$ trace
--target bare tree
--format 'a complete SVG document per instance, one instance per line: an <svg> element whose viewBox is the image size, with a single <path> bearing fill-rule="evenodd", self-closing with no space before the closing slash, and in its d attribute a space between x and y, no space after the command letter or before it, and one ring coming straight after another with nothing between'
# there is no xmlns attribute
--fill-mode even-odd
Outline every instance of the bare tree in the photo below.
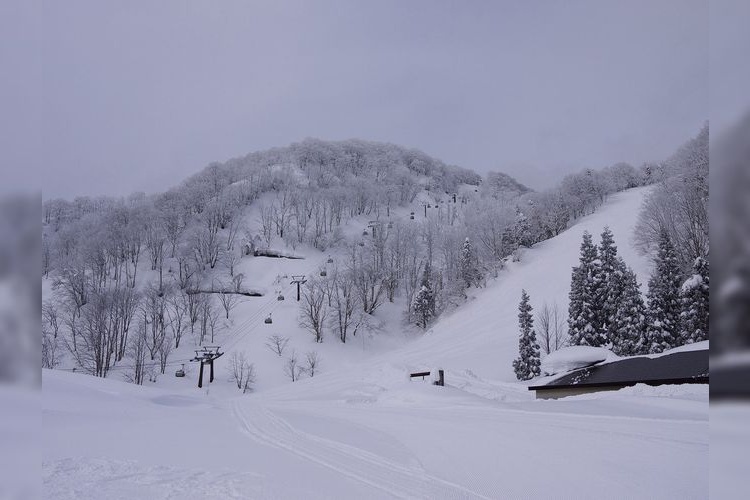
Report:
<svg viewBox="0 0 750 500"><path fill-rule="evenodd" d="M307 283L303 290L302 295L300 318L299 324L313 334L317 343L323 342L323 330L327 314L325 287L318 279L310 279Z"/></svg>
<svg viewBox="0 0 750 500"><path fill-rule="evenodd" d="M232 380L236 383L237 387L242 390L243 394L251 391L256 379L254 365L248 361L244 352L235 351L230 358L229 363L229 369Z"/></svg>
<svg viewBox="0 0 750 500"><path fill-rule="evenodd" d="M290 357L286 359L284 367L284 372L286 376L290 378L292 382L293 382L299 379L302 372L304 368L300 365L295 351L292 351Z"/></svg>
<svg viewBox="0 0 750 500"><path fill-rule="evenodd" d="M547 354L559 349L564 346L566 333L565 322L563 316L555 302L551 307L546 301L537 313L537 330L541 349Z"/></svg>
<svg viewBox="0 0 750 500"><path fill-rule="evenodd" d="M146 358L148 351L147 342L148 326L144 320L140 320L138 326L137 331L128 347L128 352L129 356L132 361L132 372L125 375L126 380L138 385L142 385L146 372Z"/></svg>
<svg viewBox="0 0 750 500"><path fill-rule="evenodd" d="M260 210L259 222L261 226L261 230L266 247L270 247L273 236L274 207L273 205L261 205Z"/></svg>
<svg viewBox="0 0 750 500"><path fill-rule="evenodd" d="M227 252L234 253L234 243L237 235L240 228L241 215L241 211L237 208L232 211L230 220L226 223L227 235L226 246L225 248Z"/></svg>
<svg viewBox="0 0 750 500"><path fill-rule="evenodd" d="M141 299L141 293L131 288L115 288L112 292L112 302L110 306L113 317L115 319L116 345L116 358L118 362L123 359L127 345L127 341L131 323L138 309Z"/></svg>
<svg viewBox="0 0 750 500"><path fill-rule="evenodd" d="M215 333L219 325L220 317L218 311L211 309L209 312L209 320L208 325L210 330L211 338L211 343L214 343L214 339Z"/></svg>
<svg viewBox="0 0 750 500"><path fill-rule="evenodd" d="M46 300L42 305L42 314L44 322L50 329L55 339L57 339L59 331L59 312L57 304L52 300Z"/></svg>
<svg viewBox="0 0 750 500"><path fill-rule="evenodd" d="M232 293L227 293L227 291L231 289L226 285L220 282L220 285L222 292L218 294L220 302L225 312L225 316L228 321L230 315L230 311L238 304L239 300L239 295Z"/></svg>
<svg viewBox="0 0 750 500"><path fill-rule="evenodd" d="M70 339L64 339L64 343L74 356L77 348L80 324L80 320L77 306L73 303L69 301L65 301L63 304L63 323L67 328L70 335Z"/></svg>
<svg viewBox="0 0 750 500"><path fill-rule="evenodd" d="M144 299L141 308L145 324L148 328L148 333L146 341L151 361L155 360L157 353L165 341L166 335L166 325L165 318L167 301L163 291L152 284L146 290L144 294Z"/></svg>
<svg viewBox="0 0 750 500"><path fill-rule="evenodd" d="M276 354L281 357L285 348L289 341L289 338L275 335L268 337L268 338L265 344L267 348Z"/></svg>
<svg viewBox="0 0 750 500"><path fill-rule="evenodd" d="M311 351L306 354L306 364L303 371L307 372L310 377L313 377L320 363L320 358L316 351Z"/></svg>
<svg viewBox="0 0 750 500"><path fill-rule="evenodd" d="M241 261L241 256L239 252L236 252L234 246L221 252L221 260L226 266L230 273L230 277L234 277L234 272L236 265Z"/></svg>
<svg viewBox="0 0 750 500"><path fill-rule="evenodd" d="M74 325L75 337L77 344L67 346L77 362L86 372L99 377L106 377L111 366L115 363L117 335L110 314L110 294L106 292L92 294L89 303L80 309L80 321Z"/></svg>
<svg viewBox="0 0 750 500"><path fill-rule="evenodd" d="M195 294L203 297L199 302L198 311L200 331L199 338L199 345L202 345L209 331L213 330L213 324L212 322L216 315L213 309L213 306L209 295L205 294Z"/></svg>
<svg viewBox="0 0 750 500"><path fill-rule="evenodd" d="M232 287L235 292L240 292L242 287L242 285L244 278L244 274L240 273L238 273L232 277Z"/></svg>
<svg viewBox="0 0 750 500"><path fill-rule="evenodd" d="M172 342L165 339L161 344L158 351L160 371L163 375L165 372L169 356L172 350L173 346Z"/></svg>
<svg viewBox="0 0 750 500"><path fill-rule="evenodd" d="M174 341L174 347L179 349L181 338L187 325L185 323L188 308L187 299L188 295L181 290L172 294L168 300L168 306L166 310L169 324Z"/></svg>
<svg viewBox="0 0 750 500"><path fill-rule="evenodd" d="M567 316L561 311L555 302L552 309L552 318L554 346L554 350L557 350L568 345Z"/></svg>
<svg viewBox="0 0 750 500"><path fill-rule="evenodd" d="M539 337L539 343L542 350L545 354L550 354L552 347L553 328L552 325L552 310L548 303L545 302L541 308L537 311L537 330Z"/></svg>
<svg viewBox="0 0 750 500"><path fill-rule="evenodd" d="M162 212L162 223L165 231L166 237L171 247L171 252L170 256L174 258L177 245L186 227L183 218L175 207L164 208Z"/></svg>
<svg viewBox="0 0 750 500"><path fill-rule="evenodd" d="M291 201L292 197L289 189L285 189L280 193L277 192L273 206L273 222L278 236L283 239L290 222L291 216Z"/></svg>
<svg viewBox="0 0 750 500"><path fill-rule="evenodd" d="M359 306L359 297L356 292L354 280L349 273L341 272L335 266L329 279L328 296L328 301L331 307L330 323L334 330L338 333L340 340L345 344L348 334L356 335L357 330L362 322L363 312Z"/></svg>
<svg viewBox="0 0 750 500"><path fill-rule="evenodd" d="M163 288L163 269L164 249L167 243L167 236L161 220L159 220L157 212L153 209L149 215L145 229L145 239L151 266L151 270L159 270L159 289Z"/></svg>
<svg viewBox="0 0 750 500"><path fill-rule="evenodd" d="M59 345L57 337L49 330L43 326L42 329L42 368L54 369L60 362L58 349Z"/></svg>

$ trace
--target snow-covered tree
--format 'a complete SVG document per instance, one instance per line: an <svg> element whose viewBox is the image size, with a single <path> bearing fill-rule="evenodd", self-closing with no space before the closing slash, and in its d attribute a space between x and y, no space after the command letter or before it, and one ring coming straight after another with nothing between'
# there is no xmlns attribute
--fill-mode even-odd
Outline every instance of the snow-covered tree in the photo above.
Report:
<svg viewBox="0 0 750 500"><path fill-rule="evenodd" d="M481 273L479 269L477 257L473 246L468 237L464 239L460 260L460 268L461 278L466 288L468 288L473 285L477 286L481 278Z"/></svg>
<svg viewBox="0 0 750 500"><path fill-rule="evenodd" d="M682 339L684 343L692 343L707 340L709 336L709 261L699 256L693 263L693 273L683 284L681 288L681 303Z"/></svg>
<svg viewBox="0 0 750 500"><path fill-rule="evenodd" d="M519 380L529 380L541 373L540 362L540 348L537 342L536 335L533 326L533 322L532 307L529 302L530 298L526 291L522 290L521 301L519 305L519 325L520 329L519 346L519 357L513 361L514 372Z"/></svg>
<svg viewBox="0 0 750 500"><path fill-rule="evenodd" d="M645 330L645 317L646 311L635 273L632 269L627 267L623 261L619 260L622 273L620 280L621 288L612 323L612 351L621 356L627 356L639 354L643 354L642 349Z"/></svg>
<svg viewBox="0 0 750 500"><path fill-rule="evenodd" d="M599 248L599 260L595 307L599 313L599 327L602 345L611 344L618 328L615 317L624 287L624 274L626 270L626 266L618 256L613 234L609 228L605 227L602 233Z"/></svg>
<svg viewBox="0 0 750 500"><path fill-rule="evenodd" d="M332 329L337 332L340 340L345 343L349 334L356 335L358 329L364 320L364 313L359 304L359 297L356 292L354 280L348 272L340 271L337 266L334 266L328 279L328 289L327 293L330 306L329 322Z"/></svg>
<svg viewBox="0 0 750 500"><path fill-rule="evenodd" d="M571 284L568 322L570 341L570 345L582 345L599 347L607 344L607 338L602 333L600 328L599 313L597 306L599 278L599 264L597 247L593 243L590 233L584 232L581 248L580 262L579 266L573 268Z"/></svg>
<svg viewBox="0 0 750 500"><path fill-rule="evenodd" d="M419 291L417 293L414 300L413 310L417 318L417 324L426 330L430 320L435 314L435 295L431 283L431 268L428 262L425 266Z"/></svg>
<svg viewBox="0 0 750 500"><path fill-rule="evenodd" d="M503 235L504 244L508 249L512 253L516 252L520 246L528 247L533 243L531 233L531 228L530 223L526 215L517 207L515 214L515 218L513 223L511 226L507 227Z"/></svg>
<svg viewBox="0 0 750 500"><path fill-rule="evenodd" d="M645 197L636 228L636 243L644 252L651 253L659 244L662 232L667 232L675 249L678 264L682 272L689 274L695 256L707 258L709 250L709 219L708 215L709 195L709 128L707 123L696 137L686 142L664 163L662 175L658 185Z"/></svg>
<svg viewBox="0 0 750 500"><path fill-rule="evenodd" d="M531 230L530 223L527 216L519 209L516 210L516 218L513 229L515 239L517 246L529 246L533 243L531 235Z"/></svg>
<svg viewBox="0 0 750 500"><path fill-rule="evenodd" d="M658 353L682 344L680 336L680 314L681 310L680 297L680 289L683 281L674 247L668 234L665 230L661 236L654 271L649 281L646 338L645 348L651 353Z"/></svg>
<svg viewBox="0 0 750 500"><path fill-rule="evenodd" d="M300 303L300 308L299 325L307 330L314 335L315 343L322 343L325 324L328 313L328 309L326 300L327 296L325 286L320 280L314 279L309 279L302 291L302 299Z"/></svg>

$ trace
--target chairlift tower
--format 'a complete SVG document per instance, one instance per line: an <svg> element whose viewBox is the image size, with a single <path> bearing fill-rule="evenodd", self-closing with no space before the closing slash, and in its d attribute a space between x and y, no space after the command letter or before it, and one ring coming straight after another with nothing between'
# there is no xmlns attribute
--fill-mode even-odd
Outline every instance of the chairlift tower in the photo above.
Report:
<svg viewBox="0 0 750 500"><path fill-rule="evenodd" d="M300 293L300 287L301 285L306 283L305 275L293 275L290 284L296 284L297 286L297 301L300 301L301 296Z"/></svg>
<svg viewBox="0 0 750 500"><path fill-rule="evenodd" d="M422 204L424 211L424 216L426 219L427 215L427 210L428 208L432 208L432 204L427 202L422 202Z"/></svg>
<svg viewBox="0 0 750 500"><path fill-rule="evenodd" d="M220 346L205 346L201 349L195 351L196 355L190 362L200 362L200 367L198 383L198 388L202 388L203 382L203 375L204 365L208 364L210 367L210 372L209 383L212 383L214 379L214 361L225 353L220 352Z"/></svg>
<svg viewBox="0 0 750 500"><path fill-rule="evenodd" d="M376 234L377 228L382 224L380 223L382 222L374 220L376 221L369 221L368 226L370 228L371 228L373 240L376 236Z"/></svg>

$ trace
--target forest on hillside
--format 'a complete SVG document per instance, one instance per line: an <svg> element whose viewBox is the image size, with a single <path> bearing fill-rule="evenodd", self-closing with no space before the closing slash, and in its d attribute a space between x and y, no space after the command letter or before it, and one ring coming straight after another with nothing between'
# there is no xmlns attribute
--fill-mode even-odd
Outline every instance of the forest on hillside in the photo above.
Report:
<svg viewBox="0 0 750 500"><path fill-rule="evenodd" d="M561 233L579 218L593 212L613 193L637 186L656 184L644 208L640 245L651 253L662 225L671 233L686 262L693 249L707 244L707 222L704 241L684 207L707 202L707 167L699 166L706 128L668 160L636 167L623 163L568 175L554 188L536 193L503 173L488 173L484 178L467 169L450 166L423 153L395 145L354 140L330 143L313 139L211 165L167 192L148 195L139 192L124 198L104 197L48 200L43 203L43 277L51 286L43 301L43 365L54 368L67 358L85 372L104 377L118 363L142 364L147 357L164 370L172 350L188 335L199 345L221 328L220 316L230 317L234 294L252 292L252 277L235 272L238 263L259 251L336 250L346 255L327 275L307 281L300 322L322 341L324 330L344 342L385 302L401 303L405 321L426 328L444 311L461 304L469 287L481 287L510 259L522 259L523 249ZM706 196L694 193L705 184Z"/></svg>

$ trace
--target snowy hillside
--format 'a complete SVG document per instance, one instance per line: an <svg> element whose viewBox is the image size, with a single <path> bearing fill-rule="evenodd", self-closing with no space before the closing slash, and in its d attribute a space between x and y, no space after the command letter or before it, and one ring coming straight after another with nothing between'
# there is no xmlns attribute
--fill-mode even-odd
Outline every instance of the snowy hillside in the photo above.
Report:
<svg viewBox="0 0 750 500"><path fill-rule="evenodd" d="M399 310L387 303L375 313L375 324L344 344L331 339L319 344L297 325L297 307L289 277L297 273L314 274L327 264L328 254L301 249L307 260L257 258L241 262L241 271L270 294L238 304L220 341L227 354L218 360L216 382L197 390L195 366L182 379L170 376L193 347L188 344L174 357L165 376L143 386L52 370L44 370L42 441L44 445L43 482L47 498L182 498L604 498L705 498L708 494L708 386L640 387L555 401L537 401L513 375L511 362L518 352L517 309L522 287L528 291L534 308L547 301L566 311L571 267L577 263L582 231L598 235L606 224L613 231L620 254L644 282L649 270L648 260L635 252L629 240L646 187L615 194L597 213L579 219L572 228L525 251L520 262L510 262L486 288L471 288L468 302L438 319L426 332L403 327ZM268 336L275 333L290 337L288 348L301 354L314 350L322 357L319 372L293 383L283 374L283 359L264 346ZM257 369L256 391L242 396L226 375L227 360L238 351L246 352ZM446 387L437 387L419 379L410 382L408 372L439 368L446 370ZM285 301L276 300L277 289L285 295ZM270 312L274 323L263 323Z"/></svg>
<svg viewBox="0 0 750 500"><path fill-rule="evenodd" d="M566 315L572 267L578 264L580 244L583 232L587 231L597 238L606 225L611 229L618 245L618 252L635 271L644 291L650 270L648 258L638 253L630 244L642 198L650 187L633 189L613 195L607 204L595 214L582 218L572 228L549 240L539 243L524 252L521 262L509 262L497 280L490 281L487 290L476 290L475 298L451 315L442 319L420 340L411 345L400 354L402 360L411 364L422 363L432 366L440 365L448 369L469 369L475 374L494 379L513 382L512 359L518 355L518 304L523 288L530 294L532 306L537 310L543 303L554 304Z"/></svg>

